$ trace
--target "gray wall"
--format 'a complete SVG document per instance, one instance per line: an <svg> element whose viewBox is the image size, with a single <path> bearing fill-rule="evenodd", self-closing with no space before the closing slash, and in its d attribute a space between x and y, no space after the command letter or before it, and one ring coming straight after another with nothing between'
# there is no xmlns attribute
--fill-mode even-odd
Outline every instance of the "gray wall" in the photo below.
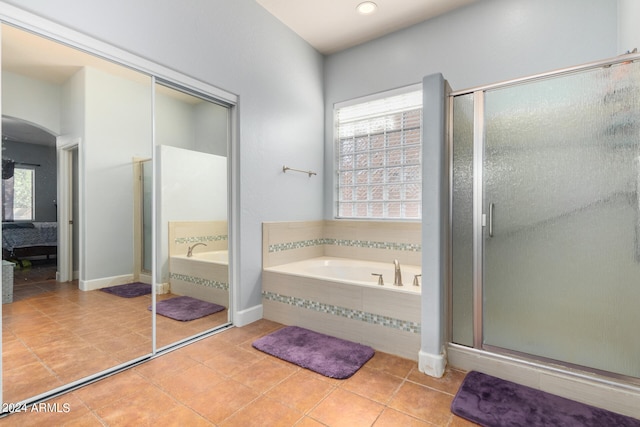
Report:
<svg viewBox="0 0 640 427"><path fill-rule="evenodd" d="M325 210L325 219L333 218L333 107L335 103L366 95L421 82L423 76L441 72L454 91L506 80L611 57L617 55L617 1L611 0L577 0L483 0L463 8L362 45L328 56L325 63Z"/></svg>
<svg viewBox="0 0 640 427"><path fill-rule="evenodd" d="M323 57L295 34L252 0L189 0L185 1L151 0L116 0L105 2L78 0L12 0L7 2L225 90L239 95L240 187L240 259L238 307L242 310L261 304L261 222L278 220L322 219L323 183L321 177L282 173L282 165L321 172L323 165Z"/></svg>
<svg viewBox="0 0 640 427"><path fill-rule="evenodd" d="M240 261L238 307L242 310L260 304L261 222L278 220L311 220L332 217L332 105L336 102L418 82L426 75L440 71L456 90L617 55L617 2L613 0L590 0L587 7L582 0L486 0L360 46L324 58L252 0L190 0L182 2L163 0L115 0L108 2L89 2L82 0L11 0L7 2L239 95L240 187ZM301 174L282 174L281 169L284 164L297 168L325 172L310 178Z"/></svg>

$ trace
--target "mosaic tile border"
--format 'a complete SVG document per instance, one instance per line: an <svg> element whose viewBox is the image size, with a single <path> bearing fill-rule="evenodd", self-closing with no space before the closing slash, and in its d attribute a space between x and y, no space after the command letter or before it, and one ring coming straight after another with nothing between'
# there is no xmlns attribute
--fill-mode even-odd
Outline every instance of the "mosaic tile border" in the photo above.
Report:
<svg viewBox="0 0 640 427"><path fill-rule="evenodd" d="M175 273L170 273L168 278L179 280L193 284L208 287L215 288L228 291L229 287L228 283L220 282L214 280L206 279L198 277Z"/></svg>
<svg viewBox="0 0 640 427"><path fill-rule="evenodd" d="M228 240L228 235L215 235L213 236L201 236L183 237L175 238L174 243L178 244L191 243L196 243L211 242Z"/></svg>
<svg viewBox="0 0 640 427"><path fill-rule="evenodd" d="M330 245L356 247L376 249L397 250L415 252L421 252L421 244L415 243L378 242L378 241L344 239L320 238L300 241L271 244L268 248L268 253L278 252L322 245Z"/></svg>
<svg viewBox="0 0 640 427"><path fill-rule="evenodd" d="M288 296L266 291L262 291L262 297L268 300L282 303L301 308L313 310L319 312L361 321L372 324L395 329L416 334L420 334L421 324L417 322L412 322L358 310L355 310L296 297Z"/></svg>

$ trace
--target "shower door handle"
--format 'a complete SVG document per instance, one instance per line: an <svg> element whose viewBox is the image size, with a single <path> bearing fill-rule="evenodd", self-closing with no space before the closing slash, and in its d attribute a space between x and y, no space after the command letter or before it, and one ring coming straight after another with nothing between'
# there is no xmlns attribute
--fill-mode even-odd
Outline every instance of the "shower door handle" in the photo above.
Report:
<svg viewBox="0 0 640 427"><path fill-rule="evenodd" d="M495 204L490 202L489 207L489 208L488 229L489 237L493 237L493 224L494 208Z"/></svg>

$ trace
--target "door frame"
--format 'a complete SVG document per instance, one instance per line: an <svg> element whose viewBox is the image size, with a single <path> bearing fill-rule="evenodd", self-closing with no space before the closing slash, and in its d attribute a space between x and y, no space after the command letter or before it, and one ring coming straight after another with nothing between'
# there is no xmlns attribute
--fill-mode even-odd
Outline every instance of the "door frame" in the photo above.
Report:
<svg viewBox="0 0 640 427"><path fill-rule="evenodd" d="M60 282L68 282L74 280L73 259L74 247L73 243L74 239L73 231L74 227L74 221L78 221L78 218L74 218L73 211L74 195L73 189L74 183L73 152L78 150L78 169L80 169L80 158L79 154L81 139L78 137L63 136L58 137L56 141L57 161L57 172L58 182L57 189L58 233L58 249L57 253L58 263L58 270L56 274L56 280ZM81 197L78 193L77 198Z"/></svg>

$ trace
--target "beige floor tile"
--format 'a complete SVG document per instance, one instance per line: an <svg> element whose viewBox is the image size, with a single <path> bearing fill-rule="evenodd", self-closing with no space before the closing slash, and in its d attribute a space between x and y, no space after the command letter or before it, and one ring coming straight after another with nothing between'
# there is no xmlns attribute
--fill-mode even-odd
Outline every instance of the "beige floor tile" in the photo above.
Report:
<svg viewBox="0 0 640 427"><path fill-rule="evenodd" d="M300 370L267 392L266 396L281 403L306 414L325 398L334 388L336 387L328 382L320 380L314 375L305 370Z"/></svg>
<svg viewBox="0 0 640 427"><path fill-rule="evenodd" d="M303 417L302 413L271 399L263 396L251 403L220 423L220 427L261 427L265 426L274 427L287 427L292 426Z"/></svg>
<svg viewBox="0 0 640 427"><path fill-rule="evenodd" d="M409 380L450 394L455 395L466 375L463 371L447 368L442 378L435 378L421 372L415 367L410 373L407 378Z"/></svg>
<svg viewBox="0 0 640 427"><path fill-rule="evenodd" d="M453 396L433 389L410 382L405 382L391 401L388 406L399 411L424 421L437 425L443 426L448 424L451 415L450 408Z"/></svg>
<svg viewBox="0 0 640 427"><path fill-rule="evenodd" d="M375 427L428 427L434 425L418 419L406 414L397 411L393 409L387 408L383 412L373 425Z"/></svg>
<svg viewBox="0 0 640 427"><path fill-rule="evenodd" d="M309 416L320 422L332 427L363 427L372 426L375 421L381 414L385 406L371 400L345 390L339 388L335 390L314 409L310 412Z"/></svg>
<svg viewBox="0 0 640 427"><path fill-rule="evenodd" d="M241 328L233 328L178 349L49 401L61 405L67 402L71 411L54 413L16 414L0 419L0 427L17 425L106 426L152 425L157 426L285 426L308 427L331 426L411 426L436 425L466 427L474 424L450 414L449 405L466 373L448 369L442 379L434 379L418 372L416 362L379 352L360 370L347 380L332 379L265 354L252 347L252 341L284 326L271 321L261 320ZM75 284L44 282L27 287L20 285L20 300L3 305L4 383L4 401L16 401L62 386L64 381L79 378L151 352L150 333L151 314L147 309L151 299L147 296L130 299L119 298L99 291L80 292ZM158 316L159 346L190 336L208 326L211 319L203 319L197 322L179 322Z"/></svg>
<svg viewBox="0 0 640 427"><path fill-rule="evenodd" d="M300 369L294 365L283 363L273 358L265 358L240 371L231 378L251 388L258 393L263 393L292 375Z"/></svg>
<svg viewBox="0 0 640 427"><path fill-rule="evenodd" d="M341 387L360 395L384 404L388 403L391 398L399 388L403 382L402 378L398 377L376 369L370 368L365 366L358 371L350 378L346 380Z"/></svg>

